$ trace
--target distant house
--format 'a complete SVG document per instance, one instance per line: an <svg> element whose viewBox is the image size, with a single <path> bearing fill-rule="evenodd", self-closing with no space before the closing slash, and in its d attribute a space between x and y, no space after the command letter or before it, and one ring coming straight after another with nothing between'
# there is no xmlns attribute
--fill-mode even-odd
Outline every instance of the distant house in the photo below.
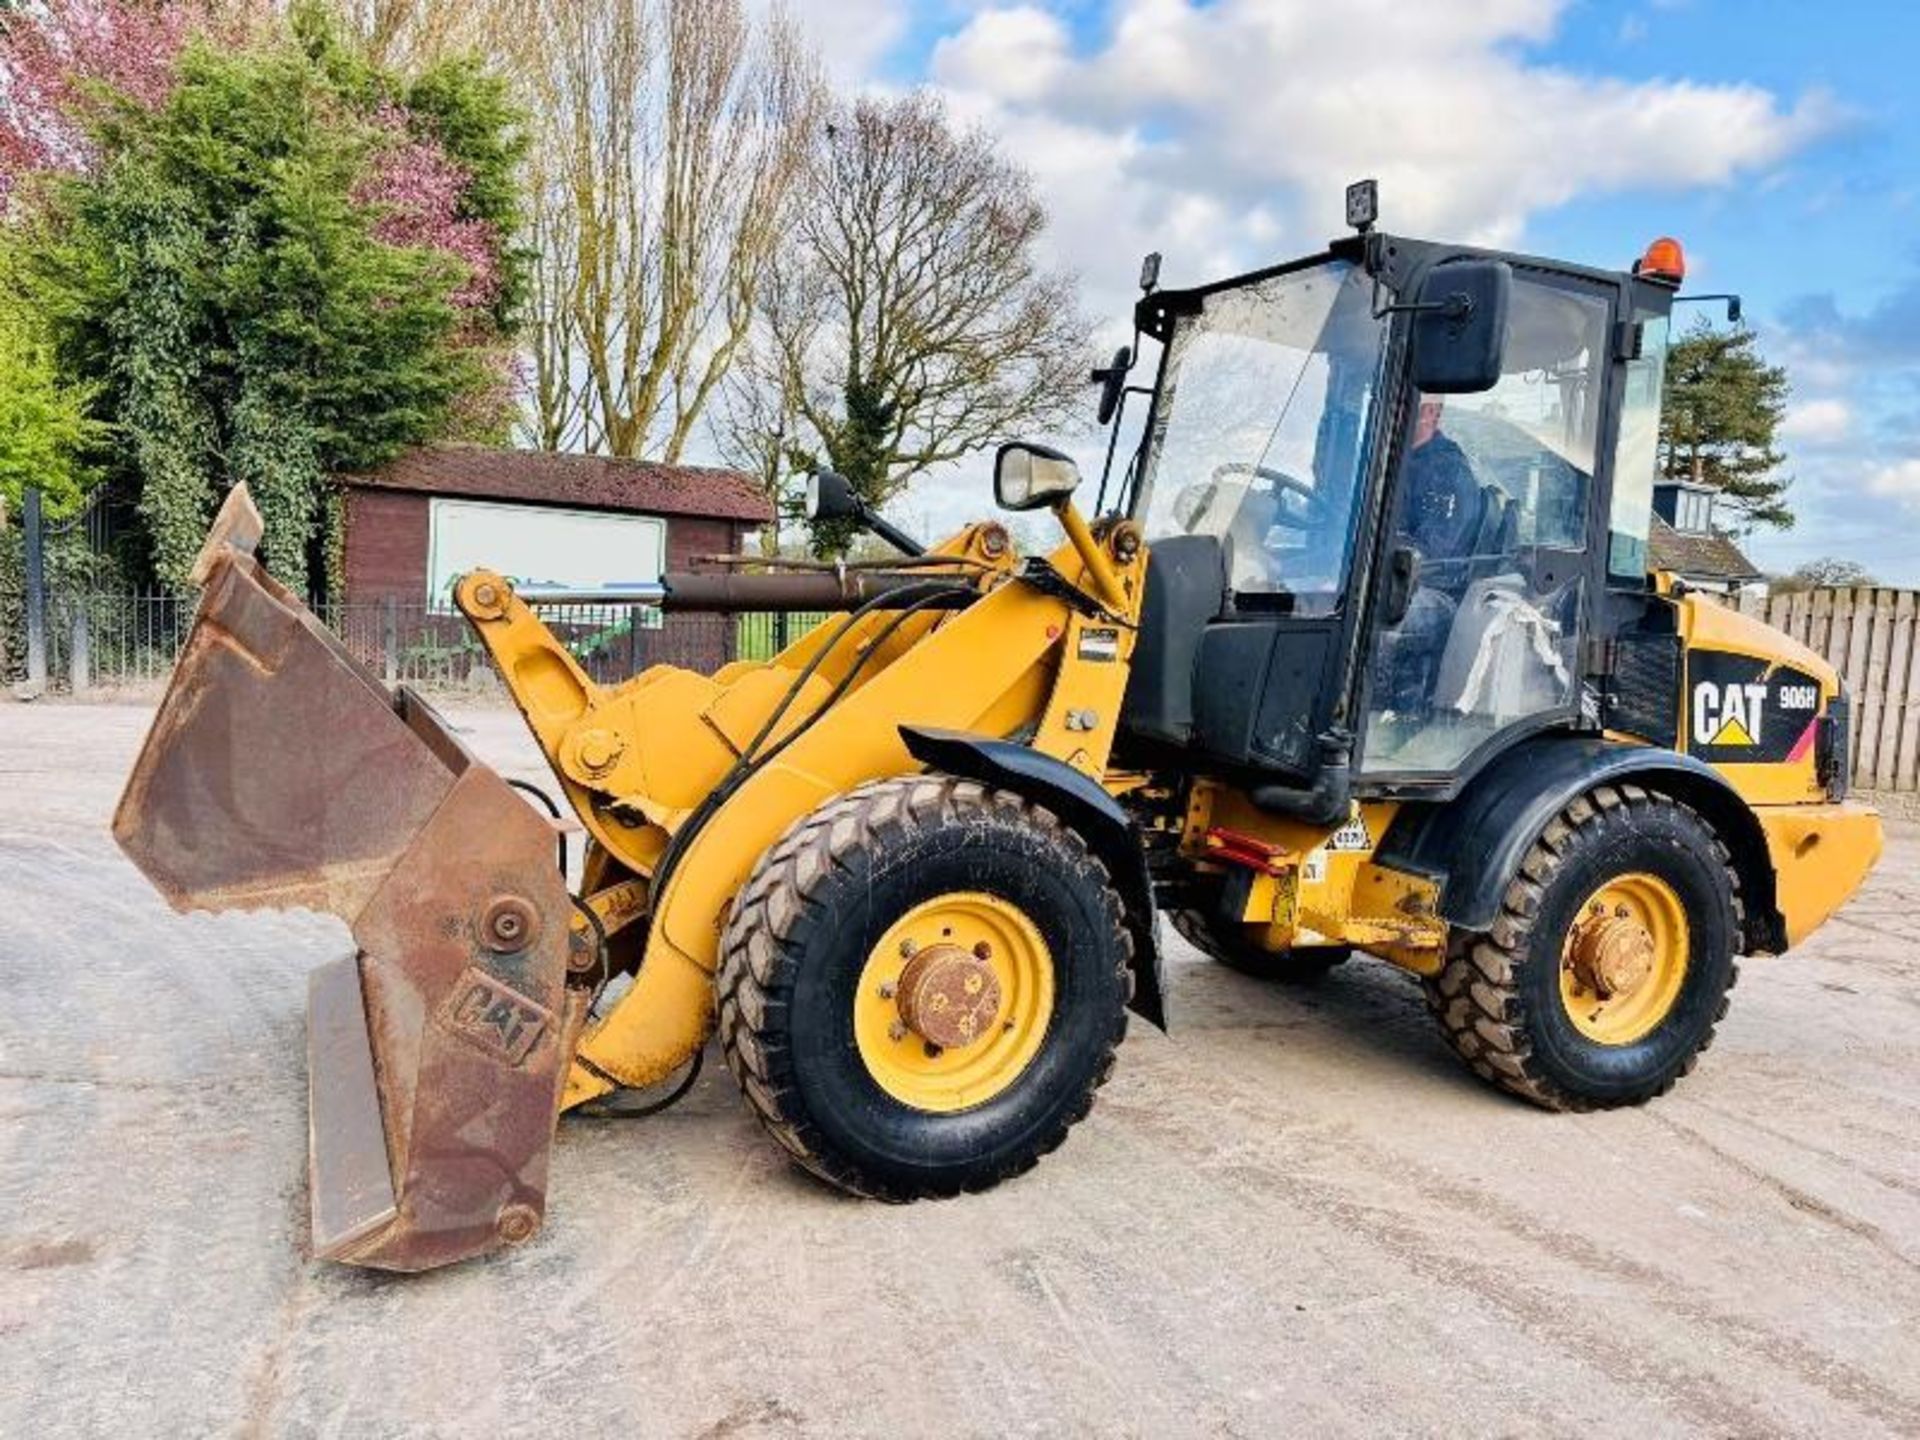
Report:
<svg viewBox="0 0 1920 1440"><path fill-rule="evenodd" d="M1669 571L1695 589L1733 596L1764 581L1764 576L1726 533L1713 527L1714 488L1689 482L1663 480L1654 486L1652 529L1649 536L1649 569Z"/></svg>
<svg viewBox="0 0 1920 1440"><path fill-rule="evenodd" d="M555 583L585 590L658 578L663 570L691 568L698 556L739 552L746 537L771 519L771 507L753 478L738 471L558 453L440 445L412 451L373 472L339 477L345 500L343 597L350 606L395 599L405 605L445 607L455 575L482 566L519 581Z"/></svg>

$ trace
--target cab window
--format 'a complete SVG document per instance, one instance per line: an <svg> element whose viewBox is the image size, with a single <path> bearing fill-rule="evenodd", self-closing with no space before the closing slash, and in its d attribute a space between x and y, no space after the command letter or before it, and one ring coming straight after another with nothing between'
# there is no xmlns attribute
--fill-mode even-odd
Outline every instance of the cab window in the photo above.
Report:
<svg viewBox="0 0 1920 1440"><path fill-rule="evenodd" d="M1610 302L1600 291L1564 277L1516 275L1500 381L1488 392L1462 396L1419 396L1396 483L1391 543L1413 553L1417 579L1406 614L1377 633L1370 667L1363 764L1370 773L1451 773L1481 744L1507 726L1566 708L1573 696L1588 510L1607 367Z"/></svg>

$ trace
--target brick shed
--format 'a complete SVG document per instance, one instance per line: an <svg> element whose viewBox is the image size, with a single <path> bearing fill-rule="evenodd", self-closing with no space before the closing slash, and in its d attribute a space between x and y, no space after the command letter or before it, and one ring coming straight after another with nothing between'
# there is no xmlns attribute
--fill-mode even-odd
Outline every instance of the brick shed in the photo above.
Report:
<svg viewBox="0 0 1920 1440"><path fill-rule="evenodd" d="M470 446L440 446L416 450L371 473L340 477L345 496L344 597L353 606L395 598L405 605L440 604L449 573L482 564L517 578L553 581L581 587L654 578L661 569L691 569L697 556L740 551L745 537L772 518L770 506L750 475L724 469Z"/></svg>

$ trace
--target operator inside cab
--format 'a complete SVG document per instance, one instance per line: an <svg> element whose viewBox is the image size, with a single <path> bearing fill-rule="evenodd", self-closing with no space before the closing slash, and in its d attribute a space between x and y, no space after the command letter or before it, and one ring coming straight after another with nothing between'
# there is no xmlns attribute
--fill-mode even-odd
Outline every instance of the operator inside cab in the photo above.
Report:
<svg viewBox="0 0 1920 1440"><path fill-rule="evenodd" d="M1445 398L1424 395L1419 399L1395 526L1396 538L1413 549L1426 576L1433 577L1453 562L1466 560L1472 553L1485 500L1464 449L1441 429ZM1447 641L1457 609L1456 599L1430 578L1417 586L1406 614L1393 633L1392 662L1386 667L1384 700L1395 717L1413 717L1425 711L1439 659Z"/></svg>
<svg viewBox="0 0 1920 1440"><path fill-rule="evenodd" d="M1440 429L1445 404L1444 397L1423 395L1419 401L1407 468L1400 529L1426 556L1446 560L1461 558L1470 550L1483 499L1471 465L1462 447Z"/></svg>
<svg viewBox="0 0 1920 1440"><path fill-rule="evenodd" d="M1490 391L1453 398L1420 394L1394 501L1391 543L1411 549L1417 561L1415 592L1398 623L1383 625L1372 676L1365 747L1376 767L1421 771L1451 768L1513 719L1564 704L1573 684L1569 638L1577 632L1586 506L1593 474L1600 384L1604 369L1605 311L1584 296L1521 278L1510 309L1503 376Z"/></svg>
<svg viewBox="0 0 1920 1440"><path fill-rule="evenodd" d="M1372 605L1359 753L1368 773L1454 774L1474 750L1520 720L1561 710L1571 700L1591 495L1611 310L1602 291L1525 269L1514 276L1499 380L1484 392L1415 395L1391 475L1376 476L1379 410L1392 393L1387 314L1376 307L1372 278L1351 262L1331 258L1211 292L1171 333L1131 509L1150 539L1205 534L1220 538L1234 613L1309 622L1335 619L1364 598L1349 594L1368 498L1384 486L1383 546L1411 552L1414 586L1404 612Z"/></svg>

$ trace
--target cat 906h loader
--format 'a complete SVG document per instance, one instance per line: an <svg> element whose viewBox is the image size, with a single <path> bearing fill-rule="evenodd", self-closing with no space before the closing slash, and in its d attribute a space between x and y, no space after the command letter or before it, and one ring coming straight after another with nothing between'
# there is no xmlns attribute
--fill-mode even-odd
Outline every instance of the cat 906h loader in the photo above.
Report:
<svg viewBox="0 0 1920 1440"><path fill-rule="evenodd" d="M809 1171L848 1191L895 1201L982 1189L1029 1168L1086 1115L1133 1012L1165 1023L1157 913L1213 958L1265 976L1306 977L1358 950L1421 976L1444 1037L1482 1077L1540 1105L1571 1110L1645 1102L1689 1070L1725 1011L1738 955L1785 952L1855 890L1881 847L1875 813L1845 800L1849 704L1830 665L1784 636L1646 570L1663 360L1680 265L1670 241L1625 273L1393 237L1371 229L1363 192L1358 233L1309 258L1196 290L1145 289L1136 326L1161 347L1156 382L1131 384L1132 346L1101 374L1103 423L1137 393L1151 406L1114 489L1083 518L1071 461L1038 445L1008 444L996 459L1001 507L1051 510L1065 536L1053 554L1020 558L1000 523L977 522L932 549L868 568L670 576L627 597L671 609L828 608L841 612L765 663L733 662L711 676L658 665L615 687L594 683L505 577L467 573L453 598L489 651L588 838L575 893L554 862L554 829L408 692L388 693L253 559L259 521L236 491L202 554L203 607L114 823L120 844L177 907L312 906L347 920L359 952L311 979L312 1238L317 1255L419 1270L528 1238L539 1226L557 1114L683 1074L712 1034L765 1129ZM834 475L814 477L816 513L877 524Z"/></svg>

